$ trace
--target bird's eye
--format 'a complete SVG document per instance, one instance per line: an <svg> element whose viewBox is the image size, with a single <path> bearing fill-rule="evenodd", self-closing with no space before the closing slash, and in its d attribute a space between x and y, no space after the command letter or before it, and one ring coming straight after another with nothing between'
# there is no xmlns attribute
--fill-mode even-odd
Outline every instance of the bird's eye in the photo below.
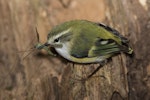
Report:
<svg viewBox="0 0 150 100"><path fill-rule="evenodd" d="M55 42L59 42L59 38L58 38L53 41Z"/></svg>

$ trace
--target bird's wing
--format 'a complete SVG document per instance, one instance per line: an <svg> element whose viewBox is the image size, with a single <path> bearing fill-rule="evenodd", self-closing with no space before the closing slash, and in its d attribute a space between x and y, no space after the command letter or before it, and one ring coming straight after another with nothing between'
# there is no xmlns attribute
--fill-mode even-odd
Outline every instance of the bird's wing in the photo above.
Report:
<svg viewBox="0 0 150 100"><path fill-rule="evenodd" d="M103 56L113 55L117 53L124 52L129 52L128 44L128 40L124 37L121 35L120 35L118 31L102 24L96 24L103 29L99 30L101 31L93 31L94 29L83 30L82 31L78 37L78 39L72 44L74 44L71 49L71 53L70 51L71 56L78 58L92 57ZM94 32L97 32L101 34L97 34ZM88 32L90 33L86 34L84 34ZM94 42L93 44L93 40L94 38ZM97 30L97 26L96 29L94 30ZM93 35L94 34L96 35ZM87 35L89 36L86 36Z"/></svg>
<svg viewBox="0 0 150 100"><path fill-rule="evenodd" d="M117 30L110 27L101 23L95 23L99 26L102 27L108 31L112 33L116 36L120 38L123 43L128 43L129 41L129 40L121 35Z"/></svg>
<svg viewBox="0 0 150 100"><path fill-rule="evenodd" d="M90 51L89 49L88 57L103 56L109 56L110 55L111 56L115 54L120 52L121 51L123 50L121 48L123 47L119 47L121 46L117 44L116 41L115 41L111 39L103 39L99 38L95 41L95 45L91 47Z"/></svg>
<svg viewBox="0 0 150 100"><path fill-rule="evenodd" d="M72 54L70 55L76 58L83 58L88 57L88 52L90 48L92 45L90 45L90 41L89 43L85 38L84 40L84 36L82 39L80 37L77 41L73 41L75 42L71 44L74 44L71 48L70 54Z"/></svg>

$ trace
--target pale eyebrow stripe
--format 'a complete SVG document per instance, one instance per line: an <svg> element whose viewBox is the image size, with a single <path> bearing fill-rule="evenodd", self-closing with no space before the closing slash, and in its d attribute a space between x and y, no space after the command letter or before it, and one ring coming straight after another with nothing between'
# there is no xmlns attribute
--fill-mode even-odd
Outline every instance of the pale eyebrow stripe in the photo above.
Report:
<svg viewBox="0 0 150 100"><path fill-rule="evenodd" d="M69 41L72 37L73 33L72 32L68 32L68 33L63 35L59 37L61 41Z"/></svg>
<svg viewBox="0 0 150 100"><path fill-rule="evenodd" d="M58 38L63 35L64 35L70 31L72 29L70 28L62 32L57 35L56 34L56 38Z"/></svg>

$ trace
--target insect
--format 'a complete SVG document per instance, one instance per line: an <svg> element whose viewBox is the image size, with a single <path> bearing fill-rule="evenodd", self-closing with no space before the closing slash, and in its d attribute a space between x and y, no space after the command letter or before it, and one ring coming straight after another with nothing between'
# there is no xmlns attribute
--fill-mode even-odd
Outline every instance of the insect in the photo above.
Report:
<svg viewBox="0 0 150 100"><path fill-rule="evenodd" d="M48 48L50 47L45 46L45 44L40 43L39 40L39 34L37 30L37 29L36 27L36 31L38 43L34 46L34 48L39 50L43 49L47 51L49 55L57 56L55 54L53 53L52 53L50 49Z"/></svg>

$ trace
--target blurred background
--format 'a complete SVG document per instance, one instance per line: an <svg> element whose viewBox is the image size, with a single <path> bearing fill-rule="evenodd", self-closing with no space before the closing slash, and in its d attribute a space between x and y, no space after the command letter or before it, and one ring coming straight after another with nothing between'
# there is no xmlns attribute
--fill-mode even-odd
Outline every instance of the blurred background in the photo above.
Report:
<svg viewBox="0 0 150 100"><path fill-rule="evenodd" d="M48 32L50 31L52 27L66 21L77 19L84 19L95 22L102 22L110 26L115 28L120 31L122 35L123 35L129 39L134 50L136 55L134 60L127 60L128 66L124 67L127 67L129 71L128 77L129 85L129 89L126 93L130 92L129 96L130 100L141 100L142 98L146 98L143 100L149 100L150 96L150 84L149 80L150 70L150 56L149 58L150 52L150 0L0 0L0 100L70 100L73 98L72 95L67 95L68 91L65 91L66 86L68 90L69 90L67 85L63 86L64 81L62 81L62 77L69 76L70 72L70 66L73 66L73 64L60 57L49 57L45 51L39 51L32 49L38 41L35 29L36 27L38 31L40 39L39 40L42 44L46 41ZM95 97L98 99L91 99L88 93L82 97L86 100L99 100L99 96ZM113 100L122 100L121 98ZM126 58L125 55L121 58ZM77 95L79 99L83 100Z"/></svg>

